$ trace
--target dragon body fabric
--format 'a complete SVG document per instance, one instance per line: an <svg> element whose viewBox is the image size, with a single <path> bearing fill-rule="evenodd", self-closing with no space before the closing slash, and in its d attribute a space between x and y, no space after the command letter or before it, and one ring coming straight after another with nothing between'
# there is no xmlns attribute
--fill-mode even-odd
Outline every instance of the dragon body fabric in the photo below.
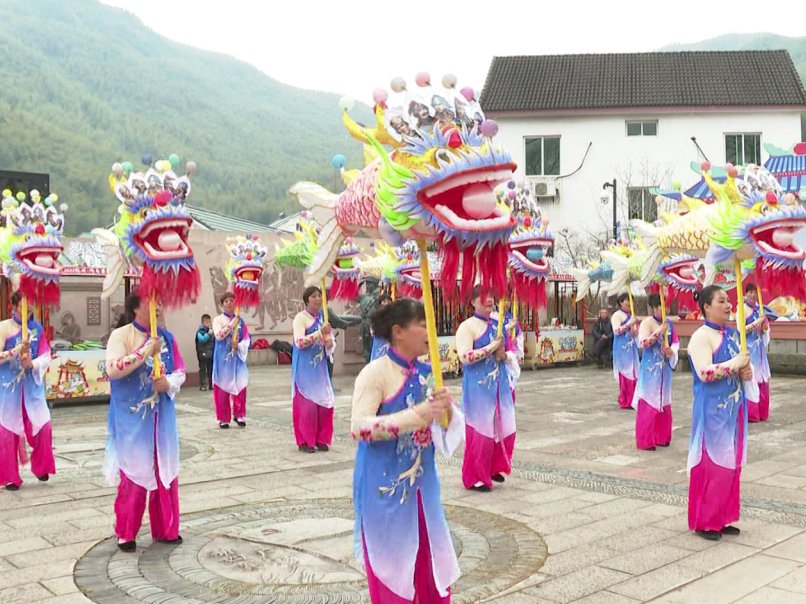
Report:
<svg viewBox="0 0 806 604"><path fill-rule="evenodd" d="M9 189L3 191L2 214L5 224L0 230L0 258L3 264L3 273L31 303L49 306L58 306L60 293L59 286L60 267L58 259L63 249L61 242L64 224L64 212L68 207L63 203L57 208L58 195L53 194L42 200L38 191L32 190L29 197L20 192L14 197Z"/></svg>
<svg viewBox="0 0 806 604"><path fill-rule="evenodd" d="M549 220L535 204L518 204L516 199L515 205L517 221L517 227L507 243L509 272L512 289L519 299L535 309L545 307L547 299L546 292L546 281L551 269L548 253L554 243L554 238L548 227Z"/></svg>
<svg viewBox="0 0 806 604"><path fill-rule="evenodd" d="M225 273L234 293L236 308L257 307L261 303L260 282L265 267L267 251L256 236L248 234L227 239L225 245L229 258Z"/></svg>
<svg viewBox="0 0 806 604"><path fill-rule="evenodd" d="M103 297L109 297L122 281L127 263L142 270L138 292L142 297L154 297L163 307L175 307L196 299L200 288L200 276L187 238L193 221L184 205L191 189L189 175L178 177L173 170L173 164L167 160L156 161L145 173L133 172L130 163L114 165L109 178L110 187L120 203L118 220L111 230L96 229L92 231L107 251L108 272L103 287ZM195 169L195 164L187 162L188 173Z"/></svg>
<svg viewBox="0 0 806 604"><path fill-rule="evenodd" d="M671 258L678 254L689 254L705 260L706 284L712 282L719 266L729 261L734 254L741 260L755 260L758 283L775 295L794 295L802 298L806 296L803 267L806 254L794 241L795 233L806 225L806 212L792 196L780 196L780 187L774 177L761 167L751 165L744 168L743 180L737 181L737 168L729 167L727 180L722 185L713 181L707 171L703 170L703 177L715 196L714 203L706 204L696 200L684 198L679 213L664 215L665 224L659 227L636 220L630 222L648 245L650 256L642 274L642 282L647 285L654 277L664 258Z"/></svg>
<svg viewBox="0 0 806 604"><path fill-rule="evenodd" d="M306 182L296 184L291 190L322 226L314 261L308 272L307 283L318 283L334 263L345 237L361 235L399 246L404 239L436 241L443 267L441 278L444 289L453 293L460 262L462 266L462 296L469 294L478 276L483 290L503 294L506 290L507 240L516 225L510 209L498 201L494 188L511 178L515 165L507 152L494 144L491 137L498 131L493 121L485 120L468 87L456 94L454 77L445 76L442 89L432 88L426 73L417 77L418 90L409 92L399 77L392 81L393 97L387 106L388 94L382 90L376 91L374 112L376 123L373 128L361 127L349 115L350 104L343 104L343 121L351 135L373 148L377 157L356 175L352 175L345 191L339 195L329 192L317 184Z"/></svg>

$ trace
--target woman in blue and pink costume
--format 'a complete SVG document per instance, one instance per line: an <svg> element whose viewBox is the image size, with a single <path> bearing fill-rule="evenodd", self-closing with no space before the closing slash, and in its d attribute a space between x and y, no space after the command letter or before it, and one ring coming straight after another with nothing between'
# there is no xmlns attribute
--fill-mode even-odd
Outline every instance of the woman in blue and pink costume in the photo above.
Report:
<svg viewBox="0 0 806 604"><path fill-rule="evenodd" d="M636 411L636 444L639 449L656 450L657 446L665 447L670 445L672 434L672 372L678 362L679 339L671 321L667 318L665 323L660 318L661 304L659 294L653 293L648 296L648 307L651 315L643 320L639 328L638 343L643 352L641 360L638 380L632 404Z"/></svg>
<svg viewBox="0 0 806 604"><path fill-rule="evenodd" d="M231 291L221 295L220 302L223 312L213 320L214 347L212 376L213 384L213 395L216 414L220 429L228 429L232 417L240 428L246 427L246 404L249 375L247 360L251 339L247 326L243 318L234 314L236 297ZM234 339L233 332L237 327L238 332Z"/></svg>
<svg viewBox="0 0 806 604"><path fill-rule="evenodd" d="M367 365L356 378L353 397L351 432L358 445L353 483L356 524L354 533L356 558L365 565L371 602L375 604L450 603L450 587L459 577L459 568L441 502L431 426L452 410L452 399L445 388L429 396L427 390L431 367L416 359L429 352L424 309L420 302L404 298L381 308L372 319L375 333L391 342L388 353Z"/></svg>
<svg viewBox="0 0 806 604"><path fill-rule="evenodd" d="M690 530L709 540L719 540L723 534L736 535L741 531L729 523L739 520L740 513L740 480L741 468L746 459L747 431L747 409L743 382L752 378L749 353L739 353L739 338L735 329L726 326L730 316L731 305L725 292L716 285L704 287L699 296L699 306L706 323L692 335L687 351L692 367L694 396L692 414L692 427L688 459L690 477L688 513Z"/></svg>
<svg viewBox="0 0 806 604"><path fill-rule="evenodd" d="M55 473L55 462L53 453L51 419L46 400L46 376L50 362L50 349L42 325L28 317L28 342L22 342L22 326L20 312L21 295L16 291L11 298L13 318L0 322L0 403L0 484L9 490L17 490L22 482L18 466L26 461L24 438L32 448L30 459L32 473L41 481L47 481L50 475Z"/></svg>
<svg viewBox="0 0 806 604"><path fill-rule="evenodd" d="M293 321L292 396L292 415L295 438L300 451L313 453L317 450L328 451L332 440L334 408L335 398L325 356L332 355L334 348L331 326L323 321L321 290L314 285L304 289L303 296L304 310L296 315Z"/></svg>
<svg viewBox="0 0 806 604"><path fill-rule="evenodd" d="M493 481L504 482L506 474L510 473L516 433L515 412L513 393L514 386L508 365L515 356L514 352L506 352L505 336L497 337L498 321L490 316L494 305L491 297L480 293L477 285L472 292L472 304L476 314L459 325L456 336L457 353L463 365L462 406L466 422L466 440L462 472L464 488L487 492L491 490Z"/></svg>
<svg viewBox="0 0 806 604"><path fill-rule="evenodd" d="M388 351L390 345L388 341L372 332L372 343L370 360L375 360L375 359L385 355ZM388 295L384 294L379 297L377 301L375 312L392 302L392 298Z"/></svg>
<svg viewBox="0 0 806 604"><path fill-rule="evenodd" d="M637 321L630 313L629 297L627 293L621 293L617 299L619 307L613 315L611 322L614 334L613 347L613 365L614 377L619 381L619 391L618 402L621 409L631 409L638 376L639 364L639 356L636 338L638 330Z"/></svg>
<svg viewBox="0 0 806 604"><path fill-rule="evenodd" d="M174 399L185 379L185 366L173 335L160 326L157 338L150 338L149 300L131 294L125 302L126 312L120 326L110 334L106 351L106 367L111 387L105 467L106 477L112 485L119 476L120 481L114 506L116 519L115 528L119 548L127 553L136 551L135 540L141 525L148 494L152 540L180 544L178 483L179 463L179 440ZM164 377L153 379L153 358L159 352Z"/></svg>
<svg viewBox="0 0 806 604"><path fill-rule="evenodd" d="M747 344L754 375L753 379L757 386L757 396L754 389L751 397L751 390L747 391L748 417L750 422L766 421L769 417L770 401L770 394L769 385L771 374L767 351L770 340L769 323L766 314L762 315L759 304L756 286L748 281L745 285L745 312L747 327Z"/></svg>

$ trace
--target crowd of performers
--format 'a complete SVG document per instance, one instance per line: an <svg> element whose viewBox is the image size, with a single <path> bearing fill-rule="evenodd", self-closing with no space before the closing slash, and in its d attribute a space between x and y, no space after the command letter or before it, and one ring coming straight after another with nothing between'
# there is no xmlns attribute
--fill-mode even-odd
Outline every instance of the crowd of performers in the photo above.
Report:
<svg viewBox="0 0 806 604"><path fill-rule="evenodd" d="M450 586L460 573L442 507L435 463L435 431L446 414L463 416L465 442L462 481L465 488L486 493L511 472L516 431L515 400L524 340L516 320L507 312L499 318L493 299L475 288L472 294L473 315L458 326L456 344L463 368L461 405L444 389L433 391L429 365L418 360L428 353L423 305L417 300L380 297L372 320L373 358L355 380L350 434L358 443L354 476L355 549L365 566L373 602L450 601ZM115 531L121 551L134 552L148 496L152 539L179 544L179 441L174 401L185 379L185 366L172 333L161 326L152 338L148 302L133 294L127 299L124 317L108 339L107 368L111 383L105 473L119 480L115 505ZM739 478L746 453L748 421L767 420L769 413L768 323L758 310L750 284L747 299L748 353L739 353L737 331L728 326L732 309L724 290L714 285L703 288L698 297L704 323L692 336L687 350L693 373L693 421L688 458L690 476L689 527L708 540L739 532L730 524L739 518ZM12 296L13 318L0 323L0 379L15 386L3 390L0 406L0 478L8 490L17 490L22 482L18 469L26 450L21 438L31 447L30 470L42 482L55 473L50 418L45 398L45 378L51 353L41 325L29 317L29 341L21 341L20 296ZM638 324L623 293L612 319L614 373L619 383L619 406L636 410L636 446L647 451L670 445L672 435L671 380L680 345L672 321L661 321L659 295L647 296L649 315ZM303 292L304 309L294 319L292 385L293 433L300 452L328 451L333 437L334 394L326 359L334 350L333 331L323 318L321 290L313 285ZM220 298L224 312L212 321L212 379L215 413L221 427L246 425L248 329L232 312L232 294ZM153 356L160 355L164 376L152 379ZM383 545L391 538L403 546L393 554ZM750 400L746 392L756 392L757 401Z"/></svg>
<svg viewBox="0 0 806 604"><path fill-rule="evenodd" d="M739 535L739 529L729 524L738 520L740 508L739 479L746 457L748 422L766 421L769 417L769 389L770 371L767 353L769 338L769 321L758 307L755 284L746 282L745 317L748 351L740 352L738 329L728 326L733 308L725 291L717 285L707 286L699 292L697 298L704 324L691 336L687 351L693 377L693 410L687 467L690 476L689 495L689 528L705 539L718 540L724 535ZM636 409L635 436L637 449L653 451L658 447L668 447L672 437L672 373L678 362L679 339L673 322L660 318L661 302L659 294L649 294L647 301L649 315L640 322L630 312L628 293L618 296L619 307L613 315L610 332L600 328L600 341L612 340L613 373L618 383L618 404L622 409Z"/></svg>

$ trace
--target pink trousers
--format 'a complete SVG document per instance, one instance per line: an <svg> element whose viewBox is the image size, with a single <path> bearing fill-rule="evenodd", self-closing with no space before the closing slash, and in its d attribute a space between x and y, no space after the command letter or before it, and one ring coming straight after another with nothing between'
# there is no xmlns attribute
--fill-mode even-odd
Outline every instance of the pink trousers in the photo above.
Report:
<svg viewBox="0 0 806 604"><path fill-rule="evenodd" d="M748 417L750 422L766 421L769 417L770 398L769 391L769 382L758 382L759 394L759 401L748 401Z"/></svg>
<svg viewBox="0 0 806 604"><path fill-rule="evenodd" d="M634 392L637 384L637 380L625 378L620 372L619 375L619 392L618 401L620 408L624 409L631 408Z"/></svg>
<svg viewBox="0 0 806 604"><path fill-rule="evenodd" d="M321 406L303 396L295 387L292 405L292 413L294 432L297 446L305 445L312 448L318 445L330 445L332 441L334 409Z"/></svg>
<svg viewBox="0 0 806 604"><path fill-rule="evenodd" d="M237 395L233 395L214 385L213 392L217 421L224 423L230 423L233 416L237 419L244 419L246 416L246 404L247 388L245 388Z"/></svg>
<svg viewBox="0 0 806 604"><path fill-rule="evenodd" d="M38 477L56 473L52 444L52 427L50 422L45 423L35 436L32 432L32 427L23 403L22 408L25 438L32 450L30 461L32 474ZM0 426L0 487L9 484L21 485L22 481L19 471L20 464L26 461L25 443L20 436Z"/></svg>
<svg viewBox="0 0 806 604"><path fill-rule="evenodd" d="M740 413L738 423L738 437L735 469L728 469L714 463L708 454L703 440L702 457L701 462L691 469L690 476L688 516L690 530L709 531L720 531L726 526L740 518L740 490L741 458L743 447L743 417Z"/></svg>
<svg viewBox="0 0 806 604"><path fill-rule="evenodd" d="M482 435L469 425L466 425L466 436L465 449L462 470L462 481L465 488L469 489L479 482L492 487L492 476L499 474L510 474L516 434L514 433L497 442L492 438Z"/></svg>
<svg viewBox="0 0 806 604"><path fill-rule="evenodd" d="M178 479L174 479L168 489L164 487L157 474L158 489L149 492L143 487L134 483L121 470L118 491L114 506L116 519L115 526L115 533L117 537L126 541L134 541L141 526L145 507L147 493L149 497L149 515L152 539L156 541L168 541L176 539L179 534L179 514Z"/></svg>
<svg viewBox="0 0 806 604"><path fill-rule="evenodd" d="M419 547L415 563L414 578L415 595L412 601L399 596L387 588L374 574L366 550L366 543L364 540L364 555L371 604L449 604L451 599L450 592L444 597L440 596L434 581L430 545L421 496L418 491L419 517Z"/></svg>
<svg viewBox="0 0 806 604"><path fill-rule="evenodd" d="M656 446L665 446L671 443L672 429L672 415L671 404L664 407L662 412L657 410L642 399L639 399L636 417L636 444L638 449L650 449Z"/></svg>

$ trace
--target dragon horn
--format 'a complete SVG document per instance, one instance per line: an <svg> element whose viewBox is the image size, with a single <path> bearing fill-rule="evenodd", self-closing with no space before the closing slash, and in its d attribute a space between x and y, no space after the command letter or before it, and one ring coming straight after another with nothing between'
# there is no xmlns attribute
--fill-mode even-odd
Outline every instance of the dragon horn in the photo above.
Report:
<svg viewBox="0 0 806 604"><path fill-rule="evenodd" d="M382 144L386 144L396 148L403 146L403 144L392 137L385 128L384 121L384 108L378 103L375 107L376 126L371 129L363 127L354 120L349 114L348 110L344 109L342 113L342 120L349 134L358 140L366 144L370 144L370 136Z"/></svg>

